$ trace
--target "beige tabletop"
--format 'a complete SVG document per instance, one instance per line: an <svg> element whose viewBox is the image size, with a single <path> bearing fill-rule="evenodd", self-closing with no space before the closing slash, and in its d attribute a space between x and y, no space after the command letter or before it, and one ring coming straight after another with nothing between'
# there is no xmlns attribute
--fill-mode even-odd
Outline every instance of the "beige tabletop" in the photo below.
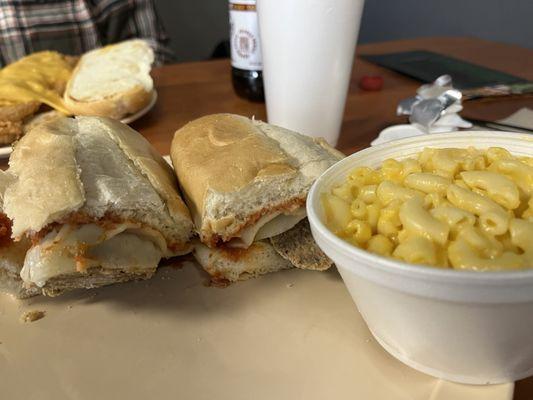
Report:
<svg viewBox="0 0 533 400"><path fill-rule="evenodd" d="M493 386L468 386L439 381L405 366L385 352L372 338L335 269L323 273L311 271L288 270L233 285L224 289L205 286L206 275L191 262L183 262L179 267L162 267L152 280L68 294L57 298L38 297L21 302L0 294L0 378L2 399L69 399L82 400L105 399L276 400L371 399L402 400L509 400L512 395L512 384ZM19 322L20 315L27 310L39 310L47 312L43 319L30 323Z"/></svg>

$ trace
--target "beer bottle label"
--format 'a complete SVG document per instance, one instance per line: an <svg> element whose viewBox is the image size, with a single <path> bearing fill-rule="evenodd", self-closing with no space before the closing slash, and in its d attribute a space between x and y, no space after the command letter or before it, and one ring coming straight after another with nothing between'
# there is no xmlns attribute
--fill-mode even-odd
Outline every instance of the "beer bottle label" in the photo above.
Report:
<svg viewBox="0 0 533 400"><path fill-rule="evenodd" d="M230 31L230 41L232 66L239 69L259 71L257 70L262 70L262 64L261 49L255 0L229 0L229 7Z"/></svg>

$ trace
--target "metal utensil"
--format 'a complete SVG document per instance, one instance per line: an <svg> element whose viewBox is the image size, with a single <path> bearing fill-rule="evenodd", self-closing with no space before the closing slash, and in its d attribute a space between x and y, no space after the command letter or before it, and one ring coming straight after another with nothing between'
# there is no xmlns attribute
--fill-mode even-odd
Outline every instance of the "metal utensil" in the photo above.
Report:
<svg viewBox="0 0 533 400"><path fill-rule="evenodd" d="M414 124L420 125L425 128L428 128L436 122L446 111L450 106L460 101L462 96L460 91L453 89L449 89L436 98L425 99L414 102L411 109L410 122Z"/></svg>
<svg viewBox="0 0 533 400"><path fill-rule="evenodd" d="M409 118L410 122L413 124L421 125L422 127L427 128L437 121L441 115L444 109L443 103L437 98L432 99L428 99L422 100L418 102L413 106L411 114Z"/></svg>
<svg viewBox="0 0 533 400"><path fill-rule="evenodd" d="M508 124L492 121L478 119L466 118L466 120L478 126L494 130L505 131L513 131L522 133L526 133L533 134L533 130L526 128L514 125Z"/></svg>

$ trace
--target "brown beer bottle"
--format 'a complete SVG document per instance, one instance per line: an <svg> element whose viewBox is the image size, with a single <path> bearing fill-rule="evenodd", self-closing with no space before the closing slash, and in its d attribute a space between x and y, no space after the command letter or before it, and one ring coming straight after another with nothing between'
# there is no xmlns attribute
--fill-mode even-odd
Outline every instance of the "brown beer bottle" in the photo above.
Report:
<svg viewBox="0 0 533 400"><path fill-rule="evenodd" d="M230 36L230 40L232 71L232 81L235 92L241 97L254 101L260 102L264 101L261 49L255 0L229 0Z"/></svg>

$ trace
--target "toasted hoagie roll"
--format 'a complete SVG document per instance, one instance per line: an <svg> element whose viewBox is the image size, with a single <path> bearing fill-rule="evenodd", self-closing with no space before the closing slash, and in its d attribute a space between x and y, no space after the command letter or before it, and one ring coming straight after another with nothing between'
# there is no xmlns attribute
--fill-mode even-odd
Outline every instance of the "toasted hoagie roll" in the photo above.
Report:
<svg viewBox="0 0 533 400"><path fill-rule="evenodd" d="M308 251L319 255L328 261L305 263L306 258L287 255L301 246L287 246L282 249L279 241L272 242L270 239L289 231L306 218L305 203L308 191L318 176L342 157L341 153L330 147L324 140L308 137L292 131L240 116L229 114L215 114L192 121L176 132L171 146L171 158L187 204L191 212L200 241L194 248L198 260L210 274L218 279L233 281L294 265L302 268L325 269L332 264L315 245L308 229L301 229L302 234L308 239L301 241L307 246L311 245L314 249ZM279 259L271 264L271 268L265 267L261 257L251 256L251 252L273 259L275 253Z"/></svg>
<svg viewBox="0 0 533 400"><path fill-rule="evenodd" d="M191 250L190 240L193 233L193 228L189 213L179 194L176 179L170 167L142 136L127 126L111 119L94 117L59 118L39 125L20 140L10 157L8 175L9 182L4 194L4 211L13 222L12 237L16 240L26 237L32 241L32 246L28 251L20 274L27 287L39 287L45 294L52 295L75 288L89 288L136 279L144 279L152 276L161 258L184 254Z"/></svg>

